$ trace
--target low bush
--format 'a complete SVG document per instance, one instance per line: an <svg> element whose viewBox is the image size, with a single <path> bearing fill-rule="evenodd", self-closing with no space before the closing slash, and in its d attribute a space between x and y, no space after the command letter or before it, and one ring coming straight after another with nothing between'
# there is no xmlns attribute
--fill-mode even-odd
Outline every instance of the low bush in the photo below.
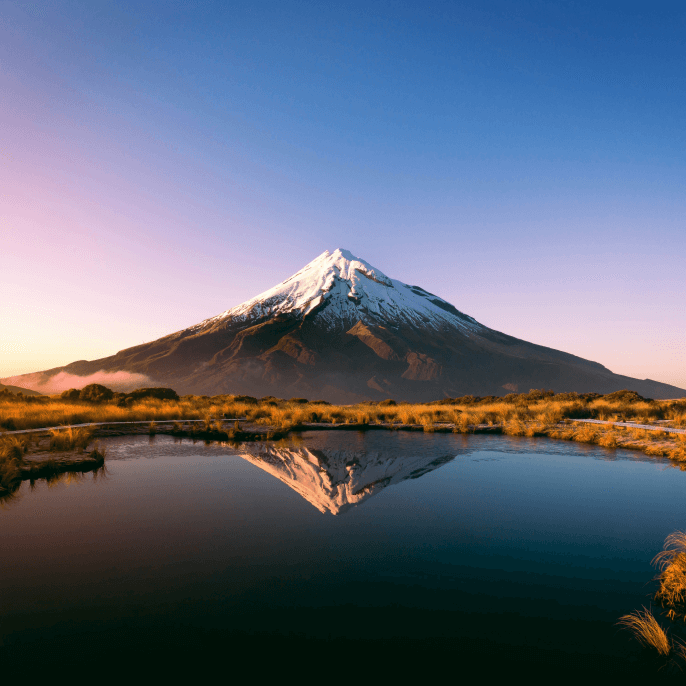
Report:
<svg viewBox="0 0 686 686"><path fill-rule="evenodd" d="M79 396L79 400L87 402L98 403L106 402L112 399L114 394L112 390L100 384L90 384L81 389Z"/></svg>
<svg viewBox="0 0 686 686"><path fill-rule="evenodd" d="M179 399L177 392L170 388L160 387L152 387L148 388L140 388L125 394L126 400L130 399L136 402L149 398L153 399L162 400L178 401Z"/></svg>

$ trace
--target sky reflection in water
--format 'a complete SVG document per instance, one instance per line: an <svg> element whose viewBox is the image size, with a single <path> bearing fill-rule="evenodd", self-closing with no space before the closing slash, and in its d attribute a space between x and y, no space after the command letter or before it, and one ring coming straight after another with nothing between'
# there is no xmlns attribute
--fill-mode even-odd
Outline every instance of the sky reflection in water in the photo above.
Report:
<svg viewBox="0 0 686 686"><path fill-rule="evenodd" d="M535 619L536 625L506 640L554 645L561 640L545 622L599 622L605 633L601 653L620 654L627 641L614 640L616 617L646 602L653 570L648 563L668 533L683 526L683 492L686 474L664 462L630 452L544 440L504 437L390 433L308 432L301 439L273 446L253 444L239 449L160 437L108 439L107 474L23 489L0 513L0 580L4 589L2 634L7 645L21 646L66 635L76 627L127 627L128 634L141 626L192 626L201 631L262 631L267 620L272 630L282 631L285 616L290 630L306 633L322 623L308 614L322 611L343 616L355 607L355 619L326 619L327 636L378 637L386 632L420 636L474 635L474 627L462 626L460 618L508 613ZM451 622L381 621L390 612L449 613ZM580 651L599 640L574 629ZM358 614L376 608L373 620Z"/></svg>

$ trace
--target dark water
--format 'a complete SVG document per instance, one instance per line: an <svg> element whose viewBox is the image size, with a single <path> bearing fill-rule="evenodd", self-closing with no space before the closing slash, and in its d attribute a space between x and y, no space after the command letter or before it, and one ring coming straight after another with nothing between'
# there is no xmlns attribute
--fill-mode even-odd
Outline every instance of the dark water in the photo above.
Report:
<svg viewBox="0 0 686 686"><path fill-rule="evenodd" d="M332 668L431 671L451 664L488 674L516 669L621 673L642 668L637 645L614 625L619 616L648 603L652 587L650 561L670 532L685 527L686 474L661 461L629 452L537 439L436 434L308 432L298 441L271 446L249 446L246 452L227 446L175 441L171 437L110 439L106 475L71 478L52 485L23 486L17 498L0 509L0 576L3 656L11 662L39 654L62 661L115 658L114 665L133 658L168 666L241 659L258 653L265 669L272 662Z"/></svg>

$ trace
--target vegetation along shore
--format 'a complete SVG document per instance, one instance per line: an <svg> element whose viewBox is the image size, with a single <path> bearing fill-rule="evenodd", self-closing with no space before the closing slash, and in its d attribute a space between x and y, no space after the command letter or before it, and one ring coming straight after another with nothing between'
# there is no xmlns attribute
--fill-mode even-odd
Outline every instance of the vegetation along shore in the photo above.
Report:
<svg viewBox="0 0 686 686"><path fill-rule="evenodd" d="M102 449L90 445L98 437L135 433L163 433L206 440L239 441L280 439L292 431L309 429L408 430L431 432L476 433L494 432L515 436L536 436L638 450L648 455L670 458L686 470L686 411L686 399L650 400L628 390L605 395L568 393L558 394L542 390L504 396L447 398L423 404L411 404L392 400L372 401L351 405L333 405L324 401L231 395L179 397L172 389L159 388L139 389L130 393L118 393L94 383L81 390L73 389L54 396L29 396L0 390L0 492L12 492L22 480L36 478L42 473L97 469L105 459ZM611 422L606 424L587 423L583 420Z"/></svg>
<svg viewBox="0 0 686 686"><path fill-rule="evenodd" d="M666 538L663 549L653 558L652 563L659 572L653 581L657 583L657 587L651 597L655 607L644 607L620 618L618 624L632 632L634 636L644 648L648 657L653 659L659 669L667 673L682 673L686 662L686 531L675 531Z"/></svg>

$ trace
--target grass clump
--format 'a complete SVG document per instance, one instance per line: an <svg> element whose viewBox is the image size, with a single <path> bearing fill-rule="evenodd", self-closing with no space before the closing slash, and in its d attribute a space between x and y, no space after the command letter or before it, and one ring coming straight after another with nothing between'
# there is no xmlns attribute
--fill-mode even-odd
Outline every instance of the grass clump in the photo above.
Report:
<svg viewBox="0 0 686 686"><path fill-rule="evenodd" d="M655 595L655 599L661 606L667 610L667 615L672 619L686 620L686 532L676 530L666 538L663 550L654 557L653 564L659 569L658 580L660 585Z"/></svg>
<svg viewBox="0 0 686 686"><path fill-rule="evenodd" d="M28 440L26 437L8 436L0 437L0 501L4 500L10 496L18 487L21 482L22 474L23 458L28 449Z"/></svg>
<svg viewBox="0 0 686 686"><path fill-rule="evenodd" d="M623 616L619 619L618 624L623 627L631 631L636 639L643 645L656 651L658 655L665 657L669 656L672 650L672 645L665 631L657 621L650 610L645 608Z"/></svg>
<svg viewBox="0 0 686 686"><path fill-rule="evenodd" d="M658 621L651 610L645 608L623 616L619 619L618 624L631 631L635 638L657 658L663 661L661 669L665 667L682 670L686 661L686 644L683 640L684 621L686 623L686 531L676 531L666 537L663 549L653 558L652 563L659 571L656 580L660 583L653 597L656 604L662 608L662 618L667 624L667 629Z"/></svg>
<svg viewBox="0 0 686 686"><path fill-rule="evenodd" d="M28 437L24 436L5 436L0 439L0 461L14 460L16 459L21 460L28 449L29 443Z"/></svg>
<svg viewBox="0 0 686 686"><path fill-rule="evenodd" d="M89 428L80 428L69 427L62 429L55 429L51 430L49 449L52 451L65 451L84 450L87 446L91 439L93 431Z"/></svg>
<svg viewBox="0 0 686 686"><path fill-rule="evenodd" d="M106 448L96 445L92 450L87 453L88 457L92 460L103 464L106 457Z"/></svg>

